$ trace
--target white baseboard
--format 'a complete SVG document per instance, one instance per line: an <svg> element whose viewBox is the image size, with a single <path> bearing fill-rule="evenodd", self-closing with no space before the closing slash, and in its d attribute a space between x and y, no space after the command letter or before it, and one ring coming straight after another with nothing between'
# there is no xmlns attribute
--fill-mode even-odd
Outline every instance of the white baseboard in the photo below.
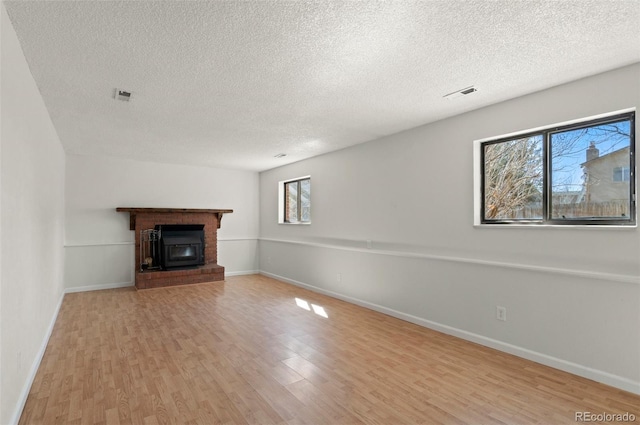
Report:
<svg viewBox="0 0 640 425"><path fill-rule="evenodd" d="M507 353L576 375L640 395L640 383L623 377L534 351L470 332L428 320L355 298L347 296L298 281L261 270L260 274L313 291L357 305L431 329Z"/></svg>
<svg viewBox="0 0 640 425"><path fill-rule="evenodd" d="M118 282L116 283L101 284L95 285L90 285L78 287L66 288L64 293L71 293L91 291L100 290L120 288L134 286L134 282Z"/></svg>
<svg viewBox="0 0 640 425"><path fill-rule="evenodd" d="M260 274L260 271L258 270L252 270L248 271L242 271L226 272L225 270L225 276L238 276L245 275Z"/></svg>
<svg viewBox="0 0 640 425"><path fill-rule="evenodd" d="M19 396L16 408L10 420L9 424L13 425L17 425L21 416L27 400L29 393L42 360L55 324L65 295L64 291L61 296L51 319L44 338L39 350L38 351L29 371L27 378Z"/></svg>
<svg viewBox="0 0 640 425"><path fill-rule="evenodd" d="M71 293L91 291L100 290L120 288L135 286L135 282L117 282L115 283L101 284L67 288L65 289L65 293ZM225 276L234 276L247 275L258 274L261 272L258 270L250 270L248 271L243 271L225 272Z"/></svg>
<svg viewBox="0 0 640 425"><path fill-rule="evenodd" d="M78 287L66 288L64 293L71 293L91 291L100 290L120 288L135 286L135 282L116 282L118 283L113 283L93 285L89 285ZM247 271L243 271L225 272L225 276L234 276L247 275L258 274L261 272L258 270L249 270Z"/></svg>

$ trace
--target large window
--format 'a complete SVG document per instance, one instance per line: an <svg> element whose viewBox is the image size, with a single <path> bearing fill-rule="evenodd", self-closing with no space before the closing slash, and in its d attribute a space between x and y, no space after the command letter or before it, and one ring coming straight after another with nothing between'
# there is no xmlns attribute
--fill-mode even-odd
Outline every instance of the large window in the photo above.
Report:
<svg viewBox="0 0 640 425"><path fill-rule="evenodd" d="M311 181L309 176L303 178L282 182L281 183L282 192L281 201L283 204L281 223L310 223L311 219L311 204L310 200L311 186Z"/></svg>
<svg viewBox="0 0 640 425"><path fill-rule="evenodd" d="M480 147L481 163L481 221L485 224L525 224L634 225L636 221L634 152L635 112L630 112L603 118L546 129L518 136L483 142Z"/></svg>

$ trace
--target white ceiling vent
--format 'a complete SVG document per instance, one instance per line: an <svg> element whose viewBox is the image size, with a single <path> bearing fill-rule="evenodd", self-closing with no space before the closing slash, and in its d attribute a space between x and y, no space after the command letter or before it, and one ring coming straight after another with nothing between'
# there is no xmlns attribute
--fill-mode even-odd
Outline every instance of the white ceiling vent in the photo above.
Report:
<svg viewBox="0 0 640 425"><path fill-rule="evenodd" d="M119 89L115 89L115 99L128 102L131 98L131 92Z"/></svg>
<svg viewBox="0 0 640 425"><path fill-rule="evenodd" d="M470 86L470 87L465 88L445 95L444 98L450 100L464 96L476 92L477 90L474 86Z"/></svg>

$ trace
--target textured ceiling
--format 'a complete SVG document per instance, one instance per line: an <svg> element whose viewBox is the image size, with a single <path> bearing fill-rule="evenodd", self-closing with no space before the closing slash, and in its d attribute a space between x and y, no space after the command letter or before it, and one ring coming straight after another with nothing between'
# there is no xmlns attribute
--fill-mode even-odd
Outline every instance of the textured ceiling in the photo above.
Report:
<svg viewBox="0 0 640 425"><path fill-rule="evenodd" d="M260 171L367 141L490 104L640 61L640 1L466 1L206 1L4 1L32 72L65 150L72 154L116 156L142 160ZM475 84L479 92L452 101L443 99L443 95ZM130 103L113 100L116 87L133 92ZM277 153L287 153L286 158L274 159Z"/></svg>

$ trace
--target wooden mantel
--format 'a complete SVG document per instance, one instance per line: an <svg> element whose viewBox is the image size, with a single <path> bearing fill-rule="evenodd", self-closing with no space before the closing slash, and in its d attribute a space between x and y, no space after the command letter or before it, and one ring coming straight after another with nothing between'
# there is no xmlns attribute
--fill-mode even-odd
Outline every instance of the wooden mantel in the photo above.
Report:
<svg viewBox="0 0 640 425"><path fill-rule="evenodd" d="M115 211L122 212L130 212L130 230L136 230L136 217L138 213L154 214L157 213L208 213L216 215L218 224L217 227L220 228L221 220L224 213L233 213L233 210L227 209L201 209L167 208L146 208L124 207L118 207Z"/></svg>

